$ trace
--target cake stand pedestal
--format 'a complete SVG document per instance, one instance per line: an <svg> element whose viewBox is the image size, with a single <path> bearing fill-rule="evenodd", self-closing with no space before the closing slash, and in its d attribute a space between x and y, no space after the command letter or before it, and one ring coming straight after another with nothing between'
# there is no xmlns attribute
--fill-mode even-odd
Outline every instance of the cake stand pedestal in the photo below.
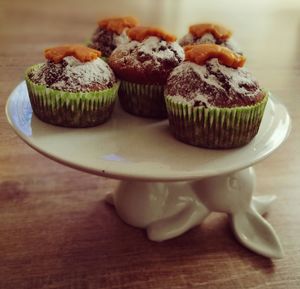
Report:
<svg viewBox="0 0 300 289"><path fill-rule="evenodd" d="M115 207L116 211L123 221L135 227L146 229L149 240L161 241L179 236L191 228L201 223L210 212L228 213L234 234L239 242L249 249L263 256L271 258L279 258L284 255L279 239L271 225L262 217L276 197L271 195L261 196L253 196L255 189L255 174L252 166L269 155L282 144L290 132L291 122L287 110L274 96L270 96L258 134L251 143L239 149L225 150L210 150L193 147L175 140L169 132L167 121L156 121L134 117L124 112L117 105L111 120L101 126L85 129L72 129L53 126L40 121L33 115L25 83L21 82L9 96L6 107L7 119L14 130L27 144L44 155L65 165L94 174L121 180L120 184L116 191L107 195L106 200Z"/></svg>
<svg viewBox="0 0 300 289"><path fill-rule="evenodd" d="M106 201L114 206L118 214L123 221L132 226L146 229L149 240L162 241L179 236L195 226L199 225L211 212L221 212L229 215L233 231L239 242L252 251L269 258L280 258L284 255L279 239L271 225L261 216L267 212L271 203L277 198L273 195L253 196L255 189L255 173L253 167L245 169L232 173L205 178L189 182L174 182L170 183L133 181L122 181L116 191L107 195Z"/></svg>

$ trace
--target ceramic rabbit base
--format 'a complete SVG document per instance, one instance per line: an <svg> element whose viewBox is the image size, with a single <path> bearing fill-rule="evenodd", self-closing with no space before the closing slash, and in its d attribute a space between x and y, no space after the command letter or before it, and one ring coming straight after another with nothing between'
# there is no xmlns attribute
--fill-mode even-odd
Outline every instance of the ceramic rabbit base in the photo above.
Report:
<svg viewBox="0 0 300 289"><path fill-rule="evenodd" d="M255 174L253 168L249 168L229 174L201 179L197 181L165 183L136 181L122 181L116 191L108 195L106 200L115 207L116 211L123 221L132 226L146 229L149 239L156 241L161 241L176 237L184 233L193 227L198 225L212 212L221 212L229 214L233 231L238 241L249 249L263 256L270 258L279 258L283 257L283 251L278 237L272 227L262 216L268 209L270 205L276 198L275 196L252 196L255 189Z"/></svg>
<svg viewBox="0 0 300 289"><path fill-rule="evenodd" d="M228 213L237 239L249 249L267 257L274 258L283 256L281 246L272 226L261 216L275 198L271 196L259 197L252 197L255 188L255 178L253 169L239 170L257 163L271 154L286 140L291 129L291 120L286 108L276 97L270 94L259 130L252 142L242 148L223 151L199 149L174 140L169 131L167 121L156 121L135 117L123 111L117 102L112 120L98 127L86 129L70 129L49 125L39 120L33 113L25 81L23 81L11 92L6 105L6 115L9 123L18 136L34 149L46 156L70 167L101 176L127 180L122 182L116 192L108 196L107 200L115 206L117 212L124 221L134 226L146 229L150 240L161 241L178 236L202 222L209 213L213 211ZM167 183L134 181L129 181L136 178L142 180L161 180ZM176 182L194 179L198 175L200 180L191 182ZM211 172L216 173L215 177L205 178ZM199 163L198 159L203 160L204 166ZM228 174L234 170L238 172Z"/></svg>

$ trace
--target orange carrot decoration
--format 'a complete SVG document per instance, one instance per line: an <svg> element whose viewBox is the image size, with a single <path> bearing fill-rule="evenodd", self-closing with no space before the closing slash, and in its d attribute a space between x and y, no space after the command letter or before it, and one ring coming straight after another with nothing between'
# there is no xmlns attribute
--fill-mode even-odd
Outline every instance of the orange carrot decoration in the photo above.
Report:
<svg viewBox="0 0 300 289"><path fill-rule="evenodd" d="M206 61L213 58L217 58L221 64L229 67L234 68L242 67L247 59L243 56L235 53L228 48L219 45L213 44L200 44L198 45L188 45L184 47L185 53L185 60L187 60L195 63L201 65L205 64Z"/></svg>
<svg viewBox="0 0 300 289"><path fill-rule="evenodd" d="M194 36L198 38L199 38L205 34L206 33L211 33L216 39L224 41L225 40L229 38L232 34L232 32L223 26L215 24L205 23L201 24L196 24L189 27L189 32Z"/></svg>
<svg viewBox="0 0 300 289"><path fill-rule="evenodd" d="M121 34L125 28L131 28L136 26L139 22L136 18L131 16L126 16L128 17L123 17L109 18L103 19L98 22L99 27L101 27L114 32L118 34Z"/></svg>
<svg viewBox="0 0 300 289"><path fill-rule="evenodd" d="M76 58L80 61L83 62L87 62L96 59L96 58L101 56L101 52L97 50L81 45L77 44L76 44L72 45L64 45L45 49L44 54L46 58L47 59L53 61L54 63L58 63L61 62L64 57L68 56L72 56Z"/></svg>
<svg viewBox="0 0 300 289"><path fill-rule="evenodd" d="M145 39L151 36L155 36L159 38L168 42L173 42L177 40L176 36L172 35L161 29L156 27L149 27L141 26L137 26L133 28L132 28L127 31L127 35L128 35L130 39L135 40L141 42Z"/></svg>

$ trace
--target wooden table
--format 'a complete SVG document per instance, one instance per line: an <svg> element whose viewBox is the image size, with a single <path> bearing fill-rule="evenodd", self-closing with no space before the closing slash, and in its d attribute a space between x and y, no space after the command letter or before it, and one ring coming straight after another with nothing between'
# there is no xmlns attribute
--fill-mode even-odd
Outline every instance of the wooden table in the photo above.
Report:
<svg viewBox="0 0 300 289"><path fill-rule="evenodd" d="M0 120L0 289L65 288L204 288L208 289L221 288L300 288L300 194L299 190L300 162L300 135L298 127L300 115L300 57L300 4L296 1L226 1L160 0L102 1L91 0L79 1L22 1L0 0L0 105L1 109ZM4 114L4 106L9 93L23 78L24 69L28 66L43 60L42 52L45 47L62 43L81 42L88 38L96 26L96 20L107 15L137 15L144 24L159 25L182 36L190 23L206 21L220 22L232 28L248 59L248 65L263 86L271 90L288 108L293 121L293 130L287 142L268 158L255 167L258 177L257 194L275 194L279 197L267 217L280 236L286 253L284 259L271 261L249 251L236 242L231 232L225 215L213 214L200 226L178 238L161 243L148 242L144 232L126 225L116 216L113 209L102 201L105 193L115 188L117 181L94 176L65 167L42 156L23 143L9 127Z"/></svg>

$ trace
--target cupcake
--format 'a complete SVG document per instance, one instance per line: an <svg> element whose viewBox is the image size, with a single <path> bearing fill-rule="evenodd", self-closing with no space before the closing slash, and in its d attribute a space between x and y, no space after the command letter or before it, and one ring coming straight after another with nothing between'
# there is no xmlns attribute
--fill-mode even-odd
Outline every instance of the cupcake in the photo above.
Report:
<svg viewBox="0 0 300 289"><path fill-rule="evenodd" d="M131 16L123 17L111 18L103 19L98 22L98 27L94 33L88 46L102 52L102 57L106 58L110 56L112 52L116 47L129 41L126 31L129 28L135 27L138 23L137 19Z"/></svg>
<svg viewBox="0 0 300 289"><path fill-rule="evenodd" d="M231 37L232 33L230 30L220 25L208 23L204 23L200 24L196 24L189 27L189 32L179 40L180 45L183 46L194 44L216 44L224 46L237 53L242 55L242 51Z"/></svg>
<svg viewBox="0 0 300 289"><path fill-rule="evenodd" d="M171 131L177 139L185 143L200 147L216 149L225 149L239 147L247 144L254 138L258 131L268 97L267 93L263 91L250 73L244 67L245 57L235 53L227 48L213 44L199 44L185 47L185 61L174 69L171 73L166 84L165 95Z"/></svg>
<svg viewBox="0 0 300 289"><path fill-rule="evenodd" d="M116 75L121 81L119 96L120 103L124 110L132 114L143 117L156 118L166 118L167 115L163 92L166 81L171 71L183 61L184 57L184 52L181 46L175 41L176 37L158 28L150 27L137 27L128 30L127 33L131 41L126 44L118 46L113 52L109 58L108 62Z"/></svg>
<svg viewBox="0 0 300 289"><path fill-rule="evenodd" d="M101 52L81 45L65 45L47 49L46 48L45 53L46 62L41 64L34 65L27 69L25 76L29 95L33 111L38 118L45 122L60 126L71 127L89 127L98 125L106 121L110 116L113 110L119 84L113 72L106 62L100 59Z"/></svg>

